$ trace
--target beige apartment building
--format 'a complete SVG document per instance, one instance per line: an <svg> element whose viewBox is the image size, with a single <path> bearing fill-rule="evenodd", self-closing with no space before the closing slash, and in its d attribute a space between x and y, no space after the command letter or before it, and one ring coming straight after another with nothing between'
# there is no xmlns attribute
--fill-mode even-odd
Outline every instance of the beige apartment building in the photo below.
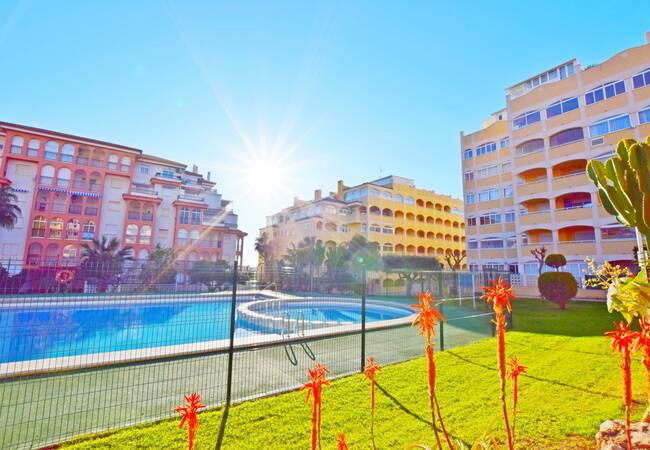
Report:
<svg viewBox="0 0 650 450"><path fill-rule="evenodd" d="M267 226L260 230L260 236L266 236L275 258L281 258L292 245L297 245L307 237L322 241L327 246L334 246L348 241L356 234L362 235L377 246L381 254L398 254L428 256L436 256L443 263L446 252L463 252L465 244L462 200L416 187L413 180L396 176L388 176L383 178L350 187L339 181L336 191L324 197L319 189L315 191L313 199L305 200L294 198L293 205L267 217Z"/></svg>
<svg viewBox="0 0 650 450"><path fill-rule="evenodd" d="M584 173L589 159L605 159L611 156L618 141L624 138L644 139L650 135L650 33L646 33L644 45L624 50L599 64L583 66L575 59L571 59L506 89L506 107L492 115L477 132L460 135L461 143L468 264L471 270L500 269L522 274L514 279L522 283L536 279L537 263L529 250L544 246L551 252L564 254L569 262L566 269L580 280L584 275L586 256L623 264L634 264L633 249L635 245L633 232L617 223L601 206L594 186Z"/></svg>

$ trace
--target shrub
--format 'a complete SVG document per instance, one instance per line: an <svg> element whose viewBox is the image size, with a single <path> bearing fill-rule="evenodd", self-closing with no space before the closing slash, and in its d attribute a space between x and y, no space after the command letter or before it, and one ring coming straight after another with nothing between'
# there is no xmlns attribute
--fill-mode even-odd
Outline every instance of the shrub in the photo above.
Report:
<svg viewBox="0 0 650 450"><path fill-rule="evenodd" d="M541 275L538 280L538 288L542 297L559 305L560 309L565 309L568 301L576 296L578 287L575 279L571 273L567 272L546 272Z"/></svg>
<svg viewBox="0 0 650 450"><path fill-rule="evenodd" d="M393 280L386 278L388 279L384 279L383 283L383 287L386 288L390 288L395 286Z"/></svg>
<svg viewBox="0 0 650 450"><path fill-rule="evenodd" d="M405 281L402 279L397 279L396 281L395 279L393 286L396 287L404 287L405 285Z"/></svg>
<svg viewBox="0 0 650 450"><path fill-rule="evenodd" d="M557 271L562 267L566 265L566 259L564 255L560 254L549 254L545 259L544 261L546 265L553 268Z"/></svg>

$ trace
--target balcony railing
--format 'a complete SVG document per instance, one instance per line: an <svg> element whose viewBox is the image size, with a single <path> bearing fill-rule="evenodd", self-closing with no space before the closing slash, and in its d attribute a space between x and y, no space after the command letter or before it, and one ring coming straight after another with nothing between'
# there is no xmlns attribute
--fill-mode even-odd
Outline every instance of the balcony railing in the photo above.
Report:
<svg viewBox="0 0 650 450"><path fill-rule="evenodd" d="M98 211L98 208L96 207L91 207L89 206L85 208L85 215L92 216L96 216Z"/></svg>
<svg viewBox="0 0 650 450"><path fill-rule="evenodd" d="M131 220L140 220L140 213L138 212L133 212L129 211L127 214L128 219Z"/></svg>
<svg viewBox="0 0 650 450"><path fill-rule="evenodd" d="M141 220L146 221L152 221L153 219L153 214L151 213L143 213L141 217Z"/></svg>
<svg viewBox="0 0 650 450"><path fill-rule="evenodd" d="M147 187L145 187L137 185L133 185L131 188L131 192L135 194L140 194L153 196L157 196L157 193L155 189Z"/></svg>
<svg viewBox="0 0 650 450"><path fill-rule="evenodd" d="M77 164L83 166L88 166L89 162L89 158L85 157L78 156L76 162L77 160Z"/></svg>
<svg viewBox="0 0 650 450"><path fill-rule="evenodd" d="M73 188L77 189L86 190L88 185L86 181L82 180L74 180L72 184Z"/></svg>
<svg viewBox="0 0 650 450"><path fill-rule="evenodd" d="M63 203L59 202L54 202L52 205L52 212L57 213L65 213L66 209L66 204L64 201Z"/></svg>
<svg viewBox="0 0 650 450"><path fill-rule="evenodd" d="M205 200L205 198L201 196L197 195L189 194L179 194L177 198L180 200L184 200L188 201L199 202L203 203Z"/></svg>
<svg viewBox="0 0 650 450"><path fill-rule="evenodd" d="M69 213L74 214L81 214L83 210L83 206L79 204L71 204L69 207Z"/></svg>

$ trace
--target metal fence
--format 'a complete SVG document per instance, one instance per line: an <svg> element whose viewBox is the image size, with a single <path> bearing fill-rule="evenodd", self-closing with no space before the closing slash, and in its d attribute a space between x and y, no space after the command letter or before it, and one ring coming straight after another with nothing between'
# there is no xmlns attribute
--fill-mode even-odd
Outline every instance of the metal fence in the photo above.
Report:
<svg viewBox="0 0 650 450"><path fill-rule="evenodd" d="M137 263L116 270L111 264L84 269L79 266L38 266L19 264L20 270L0 271L0 449L38 448L83 435L171 417L185 394L199 392L207 406L214 407L298 388L305 380L306 369L318 362L326 365L334 378L360 372L367 356L373 356L381 364L395 363L423 355L423 339L412 326L414 297L419 290L429 290L443 302L439 306L448 321L439 328L437 350L467 344L492 335L492 312L480 298L483 284L499 274L456 272L355 272L336 279L285 272L259 274L217 264L182 267L185 276L165 274L171 283L158 283ZM73 274L61 275L71 269Z"/></svg>

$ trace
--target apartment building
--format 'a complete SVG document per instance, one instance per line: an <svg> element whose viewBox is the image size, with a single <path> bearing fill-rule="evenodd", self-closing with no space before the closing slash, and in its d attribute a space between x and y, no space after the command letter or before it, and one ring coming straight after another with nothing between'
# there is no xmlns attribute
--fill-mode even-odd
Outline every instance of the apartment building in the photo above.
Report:
<svg viewBox="0 0 650 450"><path fill-rule="evenodd" d="M436 256L440 261L446 252L463 252L465 244L462 200L415 187L414 180L396 176L389 176L350 187L338 180L337 190L324 197L321 190L316 190L312 200L294 199L293 205L267 217L267 225L260 230L260 236L266 236L275 257L281 257L292 244L297 245L307 237L312 237L323 242L327 246L334 246L348 241L356 234L362 235L377 246L381 254L398 254L428 256Z"/></svg>
<svg viewBox="0 0 650 450"><path fill-rule="evenodd" d="M121 145L22 125L0 122L0 185L10 185L17 196L22 215L13 230L0 229L0 260L25 261L26 265L55 264L79 259L81 243L100 237L115 238L134 249L134 258L145 260L156 245L175 248L180 261L211 260L241 261L245 233L238 229L237 216L215 188L214 182L198 173L196 166L191 170L184 164L145 154L142 150Z"/></svg>
<svg viewBox="0 0 650 450"><path fill-rule="evenodd" d="M472 270L497 268L532 276L537 275L537 263L529 251L544 246L551 252L564 254L568 261L567 269L579 279L583 278L586 256L626 265L634 263L634 233L622 226L602 208L594 186L584 173L589 159L606 159L611 156L618 141L624 138L644 139L650 135L650 33L646 33L644 45L624 50L599 64L584 67L575 59L571 59L506 89L505 108L491 115L479 131L459 136L461 143L468 264Z"/></svg>

